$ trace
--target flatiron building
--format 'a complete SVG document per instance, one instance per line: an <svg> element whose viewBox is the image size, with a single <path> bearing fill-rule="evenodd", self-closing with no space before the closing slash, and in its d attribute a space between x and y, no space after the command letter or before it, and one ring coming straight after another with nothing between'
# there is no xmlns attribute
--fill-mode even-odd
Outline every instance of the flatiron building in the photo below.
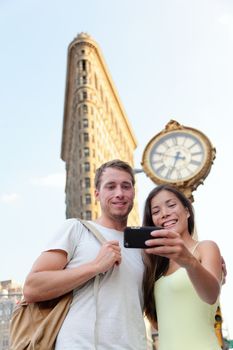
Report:
<svg viewBox="0 0 233 350"><path fill-rule="evenodd" d="M74 217L78 217L89 220L95 219L99 216L100 210L99 206L94 197L94 181L95 171L102 163L117 158L126 161L132 166L134 166L133 154L137 145L135 137L116 89L98 44L86 33L81 33L71 42L68 48L67 67L63 124L61 157L66 164L66 214L67 218ZM129 219L129 224L134 225L139 225L139 219L137 201Z"/></svg>

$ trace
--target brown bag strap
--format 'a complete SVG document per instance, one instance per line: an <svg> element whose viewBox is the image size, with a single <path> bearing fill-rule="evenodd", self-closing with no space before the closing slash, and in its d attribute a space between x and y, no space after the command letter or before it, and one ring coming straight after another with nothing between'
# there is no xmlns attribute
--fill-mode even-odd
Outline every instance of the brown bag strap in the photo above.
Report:
<svg viewBox="0 0 233 350"><path fill-rule="evenodd" d="M100 232L96 228L93 224L88 221L84 220L78 219L87 229L93 233L95 237L99 240L101 244L103 244L107 241L106 240Z"/></svg>

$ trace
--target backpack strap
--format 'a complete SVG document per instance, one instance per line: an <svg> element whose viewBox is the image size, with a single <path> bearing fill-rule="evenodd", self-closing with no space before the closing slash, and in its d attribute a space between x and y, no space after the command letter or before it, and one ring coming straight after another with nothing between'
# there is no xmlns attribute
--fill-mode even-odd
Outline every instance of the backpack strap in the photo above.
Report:
<svg viewBox="0 0 233 350"><path fill-rule="evenodd" d="M84 220L82 220L78 218L79 221L90 231L91 231L101 244L103 244L107 241L106 240L100 232L96 228L93 224L88 221Z"/></svg>
<svg viewBox="0 0 233 350"><path fill-rule="evenodd" d="M100 232L96 228L93 224L88 221L77 218L89 231L93 233L93 234L101 244L103 244L107 241ZM94 284L93 289L94 297L96 308L96 320L97 318L97 313L98 299L98 295L100 279L100 275L103 277L105 274L106 273L102 273L95 276L94 280ZM96 347L97 345L97 327L95 327L94 337L95 345Z"/></svg>

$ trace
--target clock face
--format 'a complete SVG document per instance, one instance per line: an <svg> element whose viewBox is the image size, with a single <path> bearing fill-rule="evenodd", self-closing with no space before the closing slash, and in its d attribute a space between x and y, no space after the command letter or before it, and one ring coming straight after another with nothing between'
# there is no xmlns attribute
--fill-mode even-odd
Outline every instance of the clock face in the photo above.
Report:
<svg viewBox="0 0 233 350"><path fill-rule="evenodd" d="M167 182L174 182L185 181L197 175L203 168L206 162L207 154L207 148L206 144L199 135L192 132L179 130L170 132L153 139L147 150L147 165L149 168L149 172L151 172L160 180Z"/></svg>

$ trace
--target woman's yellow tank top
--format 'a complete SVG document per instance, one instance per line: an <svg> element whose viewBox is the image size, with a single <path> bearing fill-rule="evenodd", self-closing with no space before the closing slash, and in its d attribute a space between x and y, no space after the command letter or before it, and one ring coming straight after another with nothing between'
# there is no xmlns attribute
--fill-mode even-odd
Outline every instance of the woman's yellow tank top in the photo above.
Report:
<svg viewBox="0 0 233 350"><path fill-rule="evenodd" d="M173 273L166 276L162 276L155 284L154 291L158 321L159 345L159 350L221 350L214 330L215 314L218 304L218 300L214 305L210 305L201 300L197 294L184 268L180 268Z"/></svg>

